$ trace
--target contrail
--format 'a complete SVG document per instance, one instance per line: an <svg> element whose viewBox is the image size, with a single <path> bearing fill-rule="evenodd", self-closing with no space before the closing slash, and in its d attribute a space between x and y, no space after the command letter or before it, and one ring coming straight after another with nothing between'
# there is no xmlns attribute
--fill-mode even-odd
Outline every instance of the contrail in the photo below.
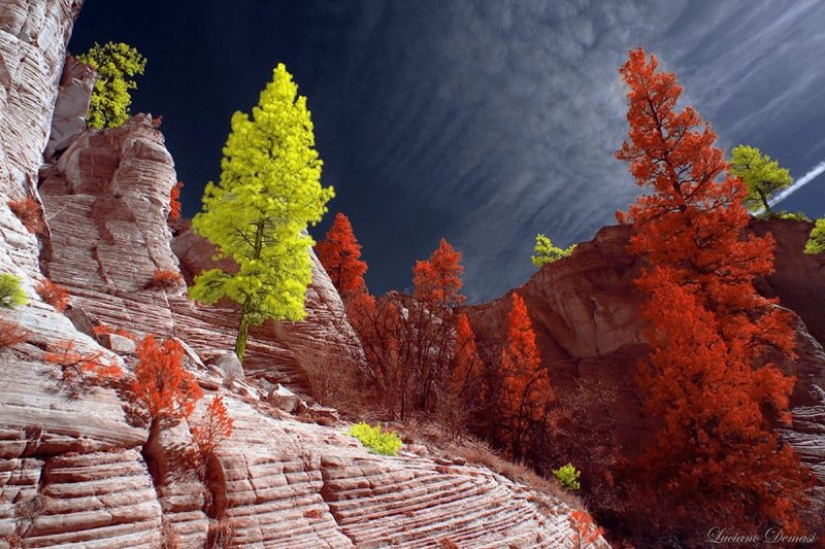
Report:
<svg viewBox="0 0 825 549"><path fill-rule="evenodd" d="M774 206L778 203L784 200L801 188L809 183L825 172L825 161L822 161L786 189L768 201L770 206Z"/></svg>

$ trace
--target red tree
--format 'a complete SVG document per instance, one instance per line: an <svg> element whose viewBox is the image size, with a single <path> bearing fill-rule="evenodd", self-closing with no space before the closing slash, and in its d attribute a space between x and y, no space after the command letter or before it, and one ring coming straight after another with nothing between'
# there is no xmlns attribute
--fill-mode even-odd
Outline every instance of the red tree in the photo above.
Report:
<svg viewBox="0 0 825 549"><path fill-rule="evenodd" d="M547 405L554 399L547 370L541 366L541 359L536 343L535 336L524 299L515 292L512 295L512 309L508 316L508 337L501 355L501 371L502 385L499 397L499 407L505 430L504 437L509 445L514 460L520 460L530 440L531 431L538 425L542 426L546 417Z"/></svg>
<svg viewBox="0 0 825 549"><path fill-rule="evenodd" d="M319 259L344 300L349 301L354 297L367 291L364 276L368 266L361 258L361 247L355 236L349 219L342 213L338 213L324 240L316 244L316 251Z"/></svg>
<svg viewBox="0 0 825 549"><path fill-rule="evenodd" d="M426 306L432 308L454 307L459 305L466 299L460 292L463 285L461 278L464 269L460 264L462 254L454 250L446 240L442 238L439 243L439 247L435 250L428 260L416 262L414 269L414 297Z"/></svg>
<svg viewBox="0 0 825 549"><path fill-rule="evenodd" d="M203 395L193 375L185 370L181 363L184 353L183 348L179 342L173 339L167 339L160 345L152 335L148 335L137 347L136 352L139 360L131 386L135 405L139 414L151 422L150 437L159 434L160 429L177 424L181 420L190 416L196 403Z"/></svg>
<svg viewBox="0 0 825 549"><path fill-rule="evenodd" d="M634 468L653 499L656 492L667 493L667 500L647 504L668 507L674 533L687 536L709 517L722 524L755 530L777 522L789 531L799 526L796 510L805 500L801 490L807 485L797 455L771 430L771 419L784 418L794 381L769 361L772 353L793 357L794 340L787 315L754 290L754 279L773 270L772 239L746 235L748 215L742 203L747 193L743 181L729 175L722 151L714 146L716 136L692 107L676 110L681 91L674 74L657 72L657 60L640 49L630 52L630 60L619 70L628 86L630 133L616 156L628 162L636 183L651 190L617 218L635 227L628 250L644 260L645 267L635 284L647 297L640 314L651 324L646 336L651 354L640 366L639 382L648 394L644 410L663 421L659 432Z"/></svg>

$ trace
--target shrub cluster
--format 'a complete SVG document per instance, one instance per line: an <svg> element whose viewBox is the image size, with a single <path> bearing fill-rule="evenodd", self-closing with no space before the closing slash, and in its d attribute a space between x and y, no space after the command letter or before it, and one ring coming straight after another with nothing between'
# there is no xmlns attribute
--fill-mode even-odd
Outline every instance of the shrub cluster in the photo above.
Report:
<svg viewBox="0 0 825 549"><path fill-rule="evenodd" d="M0 273L0 308L12 309L17 307L26 305L28 302L28 298L25 292L21 287L21 281L19 277L9 273Z"/></svg>
<svg viewBox="0 0 825 549"><path fill-rule="evenodd" d="M163 289L165 290L172 289L178 286L183 282L183 278L181 274L175 271L169 270L156 270L153 275L152 279L150 283L150 287Z"/></svg>
<svg viewBox="0 0 825 549"><path fill-rule="evenodd" d="M58 285L47 278L38 284L36 288L37 292L44 301L51 305L59 312L63 312L70 303L71 297L68 291L64 288Z"/></svg>
<svg viewBox="0 0 825 549"><path fill-rule="evenodd" d="M356 438L373 453L391 456L396 456L402 444L402 440L395 432L389 431L382 432L380 425L371 426L367 423L361 422L350 427L347 434Z"/></svg>
<svg viewBox="0 0 825 549"><path fill-rule="evenodd" d="M581 486L578 480L581 474L572 464L568 463L568 464L552 471L554 475L565 489L570 490L579 490Z"/></svg>
<svg viewBox="0 0 825 549"><path fill-rule="evenodd" d="M11 210L20 220L29 232L34 234L38 234L42 232L44 228L44 222L42 212L39 204L34 199L29 197L18 201L9 201L8 205Z"/></svg>

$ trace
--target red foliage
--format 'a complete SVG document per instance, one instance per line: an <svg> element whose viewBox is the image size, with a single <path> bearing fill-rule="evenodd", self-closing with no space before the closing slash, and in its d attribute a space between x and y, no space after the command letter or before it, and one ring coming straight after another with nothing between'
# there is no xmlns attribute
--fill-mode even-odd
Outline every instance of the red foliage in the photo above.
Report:
<svg viewBox="0 0 825 549"><path fill-rule="evenodd" d="M416 262L414 269L414 297L428 308L455 307L461 304L465 298L460 292L463 285L461 278L464 269L460 264L462 254L454 250L446 240L442 238L437 249L433 253L428 260Z"/></svg>
<svg viewBox="0 0 825 549"><path fill-rule="evenodd" d="M168 219L171 221L175 221L181 218L182 205L180 201L180 196L181 190L184 184L181 180L170 190L170 198Z"/></svg>
<svg viewBox="0 0 825 549"><path fill-rule="evenodd" d="M571 539L574 549L585 549L592 545L596 545L600 537L604 531L596 525L589 513L583 510L574 510L569 515L568 519L571 529L575 532Z"/></svg>
<svg viewBox="0 0 825 549"><path fill-rule="evenodd" d="M10 321L0 320L0 350L13 347L27 341L28 337L31 335L30 332L19 325Z"/></svg>
<svg viewBox="0 0 825 549"><path fill-rule="evenodd" d="M63 312L70 303L71 297L68 291L64 288L51 281L50 279L46 278L37 285L36 290L42 299L51 305L59 312Z"/></svg>
<svg viewBox="0 0 825 549"><path fill-rule="evenodd" d="M319 259L344 300L348 301L354 297L366 292L366 285L364 279L364 275L367 270L367 265L361 258L361 247L356 238L349 220L343 213L338 213L332 226L327 233L325 240L316 244L316 250Z"/></svg>
<svg viewBox="0 0 825 549"><path fill-rule="evenodd" d="M13 213L17 216L29 232L35 234L40 234L45 228L43 213L40 204L34 199L29 197L21 200L8 202L9 207Z"/></svg>
<svg viewBox="0 0 825 549"><path fill-rule="evenodd" d="M184 280L182 275L178 272L170 270L156 270L153 275L150 285L151 287L163 289L165 290L172 289L179 286Z"/></svg>
<svg viewBox="0 0 825 549"><path fill-rule="evenodd" d="M204 395L193 375L185 370L181 363L184 351L180 343L173 339L167 339L160 345L152 335L148 335L137 347L138 364L135 370L135 378L131 385L136 411L140 416L151 420L154 426L162 427L174 425L182 419L190 416L197 401Z"/></svg>
<svg viewBox="0 0 825 549"><path fill-rule="evenodd" d="M453 352L453 372L450 385L452 393L456 395L463 395L468 399L472 398L476 399L480 396L476 393L483 375L483 365L477 351L475 336L466 315L462 313L457 316L455 346Z"/></svg>
<svg viewBox="0 0 825 549"><path fill-rule="evenodd" d="M208 456L222 443L230 438L232 434L234 421L228 414L221 396L215 396L207 408L205 418L198 424L190 428L192 439L196 450L201 460L205 461Z"/></svg>
<svg viewBox="0 0 825 549"><path fill-rule="evenodd" d="M648 507L666 505L655 493L666 492L674 524L662 526L686 536L708 516L732 527L754 532L770 524L782 524L787 533L799 527L797 510L805 504L806 475L796 455L771 428L771 419L784 417L794 382L769 361L772 355L793 356L794 340L787 316L753 289L754 278L770 273L773 263L773 239L745 235L749 216L742 203L747 192L741 180L730 176L722 151L714 145L716 136L691 106L675 111L681 91L674 74L657 72L657 60L640 49L630 52L630 60L619 70L628 86L630 134L616 156L628 162L637 183L651 190L617 218L635 227L629 250L644 258L648 266L635 283L648 298L641 311L652 327L645 335L650 347L650 357L640 365L640 383L647 392L646 412L663 420L659 432L633 469L641 485L647 487Z"/></svg>
<svg viewBox="0 0 825 549"><path fill-rule="evenodd" d="M80 353L75 348L75 341L71 340L62 344L58 351L46 353L44 357L45 361L59 366L61 370L58 382L74 399L92 384L98 384L104 381L121 379L122 372L118 365L104 355L104 351L97 351L86 353Z"/></svg>
<svg viewBox="0 0 825 549"><path fill-rule="evenodd" d="M505 437L509 442L513 458L519 460L529 441L532 428L535 424L544 422L547 412L547 406L554 398L547 369L541 366L541 358L537 347L534 333L524 300L515 291L512 295L512 309L508 317L508 335L506 344L501 354L501 369L502 387L499 399L499 408L506 431Z"/></svg>

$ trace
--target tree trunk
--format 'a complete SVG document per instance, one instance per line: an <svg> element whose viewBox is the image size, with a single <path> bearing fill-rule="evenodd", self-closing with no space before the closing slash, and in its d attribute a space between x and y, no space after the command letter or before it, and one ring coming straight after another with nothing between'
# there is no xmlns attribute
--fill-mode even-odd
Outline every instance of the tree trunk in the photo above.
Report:
<svg viewBox="0 0 825 549"><path fill-rule="evenodd" d="M246 309L246 305L244 305L241 317L239 330L235 346L235 353L242 365L246 346L249 326L249 322Z"/></svg>

